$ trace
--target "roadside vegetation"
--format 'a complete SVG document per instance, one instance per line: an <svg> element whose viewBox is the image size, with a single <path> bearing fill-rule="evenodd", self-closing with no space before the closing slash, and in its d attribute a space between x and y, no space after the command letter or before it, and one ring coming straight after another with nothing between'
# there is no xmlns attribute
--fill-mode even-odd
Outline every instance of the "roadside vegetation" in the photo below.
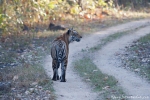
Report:
<svg viewBox="0 0 150 100"><path fill-rule="evenodd" d="M150 12L148 7L149 0L122 0L124 1L118 0L0 0L0 99L27 99L36 97L39 99L44 97L54 99L54 95L53 91L52 82L50 78L46 74L43 68L43 58L48 54L50 54L50 49L51 41L57 36L66 31L64 30L54 30L56 31L51 30L50 23L57 25L59 25L64 28L68 28L73 27L81 34L86 35L103 29L114 25L132 20L135 20L143 18L147 18L150 16L149 13ZM104 40L103 46L107 43L104 41L112 41L111 38L115 38L119 37L121 33L117 33L117 36L110 36L108 40ZM100 47L95 47L96 49Z"/></svg>
<svg viewBox="0 0 150 100"><path fill-rule="evenodd" d="M150 81L150 34L149 34L145 36L136 41L133 42L132 45L128 46L126 50L126 53L122 55L122 57L123 67L136 73L142 77L148 79L146 80Z"/></svg>
<svg viewBox="0 0 150 100"><path fill-rule="evenodd" d="M49 38L44 37L40 39L37 38L32 40L26 39L32 41L28 44L26 44L19 46L15 47L18 49L12 48L16 46L8 46L12 44L10 44L6 42L1 44L1 48L0 49L1 53L0 70L0 98L3 99L9 99L7 100L16 99L36 99L41 99L46 98L44 99L49 99L49 98L53 100L54 98L52 82L50 78L47 75L43 67L43 58L49 51L48 45L50 45ZM24 39L21 40L17 40L20 42L26 43Z"/></svg>

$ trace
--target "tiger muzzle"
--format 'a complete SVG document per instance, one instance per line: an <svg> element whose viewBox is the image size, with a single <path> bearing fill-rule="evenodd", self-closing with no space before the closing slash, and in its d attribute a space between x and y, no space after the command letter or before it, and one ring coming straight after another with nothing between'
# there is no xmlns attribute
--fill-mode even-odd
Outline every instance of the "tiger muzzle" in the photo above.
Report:
<svg viewBox="0 0 150 100"><path fill-rule="evenodd" d="M79 42L81 40L82 36L79 37L81 38L77 38L76 41Z"/></svg>
<svg viewBox="0 0 150 100"><path fill-rule="evenodd" d="M81 41L79 40L81 39L76 39L77 42Z"/></svg>

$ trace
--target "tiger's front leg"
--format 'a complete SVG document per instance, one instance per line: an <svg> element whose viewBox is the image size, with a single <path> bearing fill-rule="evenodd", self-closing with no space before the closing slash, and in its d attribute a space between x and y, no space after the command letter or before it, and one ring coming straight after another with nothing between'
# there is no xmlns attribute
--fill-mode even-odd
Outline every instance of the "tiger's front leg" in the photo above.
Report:
<svg viewBox="0 0 150 100"><path fill-rule="evenodd" d="M54 59L52 63L53 71L53 76L52 80L56 81L59 80L58 69L60 64L55 60Z"/></svg>
<svg viewBox="0 0 150 100"><path fill-rule="evenodd" d="M61 67L61 75L60 80L61 78L60 82L66 82L66 78L64 77L66 77L66 73L67 63L67 59L66 59L62 62Z"/></svg>

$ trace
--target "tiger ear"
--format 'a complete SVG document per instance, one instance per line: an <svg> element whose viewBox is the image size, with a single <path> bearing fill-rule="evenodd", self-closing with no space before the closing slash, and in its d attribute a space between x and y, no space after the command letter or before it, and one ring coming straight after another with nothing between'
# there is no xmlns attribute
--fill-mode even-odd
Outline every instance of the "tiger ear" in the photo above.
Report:
<svg viewBox="0 0 150 100"><path fill-rule="evenodd" d="M69 29L67 33L68 34L70 34L71 31L73 31L73 27Z"/></svg>

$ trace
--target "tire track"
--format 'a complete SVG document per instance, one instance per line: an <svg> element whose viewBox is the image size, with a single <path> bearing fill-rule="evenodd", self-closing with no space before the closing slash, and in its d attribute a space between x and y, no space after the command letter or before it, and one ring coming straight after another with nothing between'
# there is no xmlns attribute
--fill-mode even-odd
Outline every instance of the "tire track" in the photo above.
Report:
<svg viewBox="0 0 150 100"><path fill-rule="evenodd" d="M134 41L150 33L150 26L149 26L142 28L138 30L131 34L124 36L119 39L115 40L112 42L103 47L103 48L96 53L95 60L93 61L98 67L101 71L107 74L115 77L118 81L120 85L121 85L128 95L129 99L138 100L149 100L150 98L150 84L143 79L139 76L138 76L134 73L126 70L118 66L121 66L121 64L120 60L116 58L116 55L119 54L124 51L125 47L132 43ZM134 98L131 98L132 97Z"/></svg>
<svg viewBox="0 0 150 100"><path fill-rule="evenodd" d="M58 100L93 100L97 97L97 93L92 92L90 87L84 82L82 80L77 74L77 73L74 72L72 66L71 68L71 63L79 57L78 53L80 53L82 49L87 49L88 46L89 48L97 45L100 41L100 39L101 39L108 36L109 35L114 34L120 31L124 31L128 30L135 29L144 25L146 25L150 23L150 20L146 19L146 20L135 21L119 25L112 27L109 28L91 35L83 37L83 38L80 43L75 43L70 44L70 49L69 58L66 77L67 81L66 83L61 83L58 81L53 83L57 99ZM48 76L52 77L53 73L51 66L51 61L52 61L50 56L48 55L45 59L45 69L48 75Z"/></svg>

